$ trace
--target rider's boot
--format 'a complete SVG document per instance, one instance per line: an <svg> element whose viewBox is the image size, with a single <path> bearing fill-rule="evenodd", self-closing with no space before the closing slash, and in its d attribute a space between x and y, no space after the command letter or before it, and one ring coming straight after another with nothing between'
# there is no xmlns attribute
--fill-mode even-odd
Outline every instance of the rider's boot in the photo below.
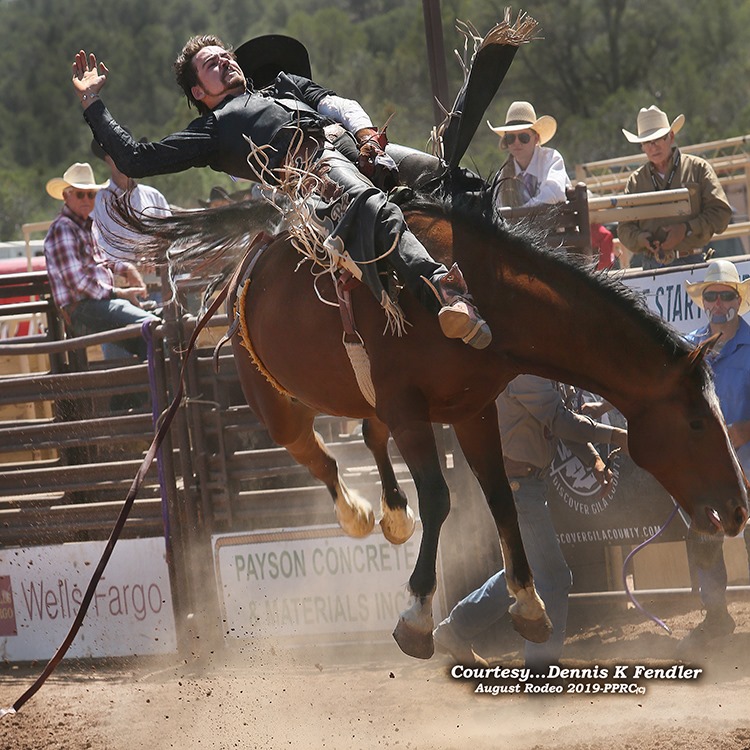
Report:
<svg viewBox="0 0 750 750"><path fill-rule="evenodd" d="M440 278L437 285L441 300L442 306L438 314L438 318L441 329L447 338L459 338L470 346L479 349L487 348L493 338L489 327L485 320L481 318L470 297L466 283L458 265L454 263L449 272Z"/></svg>

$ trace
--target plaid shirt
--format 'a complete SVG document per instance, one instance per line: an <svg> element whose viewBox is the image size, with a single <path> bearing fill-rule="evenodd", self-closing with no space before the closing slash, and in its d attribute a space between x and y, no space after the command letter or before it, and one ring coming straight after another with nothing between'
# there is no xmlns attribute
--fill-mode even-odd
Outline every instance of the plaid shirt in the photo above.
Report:
<svg viewBox="0 0 750 750"><path fill-rule="evenodd" d="M58 307L63 308L82 299L107 299L112 296L114 289L114 273L121 273L126 263L109 261L95 243L92 234L92 218L83 219L72 211L64 204L60 215L52 222L44 241L44 250L48 274L53 296Z"/></svg>

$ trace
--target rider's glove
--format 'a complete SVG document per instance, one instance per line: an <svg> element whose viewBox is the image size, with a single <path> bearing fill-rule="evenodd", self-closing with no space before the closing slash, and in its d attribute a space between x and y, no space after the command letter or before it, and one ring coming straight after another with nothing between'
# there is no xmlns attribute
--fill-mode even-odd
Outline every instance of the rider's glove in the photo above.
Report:
<svg viewBox="0 0 750 750"><path fill-rule="evenodd" d="M394 160L384 151L388 142L385 129L381 131L374 131L361 140L359 146L359 169L366 176L378 187L386 193L399 184L398 168Z"/></svg>

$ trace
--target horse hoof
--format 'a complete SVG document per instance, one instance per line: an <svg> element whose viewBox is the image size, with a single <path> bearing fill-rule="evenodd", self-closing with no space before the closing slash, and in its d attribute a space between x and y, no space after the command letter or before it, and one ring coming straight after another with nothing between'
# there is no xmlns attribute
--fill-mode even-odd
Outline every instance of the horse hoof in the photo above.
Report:
<svg viewBox="0 0 750 750"><path fill-rule="evenodd" d="M400 649L406 654L415 658L424 659L428 659L432 657L434 653L434 642L431 630L425 633L415 629L406 622L404 618L400 618L398 623L392 634Z"/></svg>
<svg viewBox="0 0 750 750"><path fill-rule="evenodd" d="M375 523L375 516L371 506L363 500L356 508L350 505L344 506L343 511L338 503L335 506L335 511L338 523L344 532L349 536L355 538L362 538L368 536L373 530Z"/></svg>
<svg viewBox="0 0 750 750"><path fill-rule="evenodd" d="M414 514L408 504L404 509L394 510L384 509L380 524L383 535L389 542L395 545L399 545L404 543L410 539L414 532L416 525Z"/></svg>
<svg viewBox="0 0 750 750"><path fill-rule="evenodd" d="M524 638L529 641L536 643L542 643L547 641L553 632L553 627L549 618L545 613L542 617L533 620L516 615L511 612L511 618L514 629Z"/></svg>

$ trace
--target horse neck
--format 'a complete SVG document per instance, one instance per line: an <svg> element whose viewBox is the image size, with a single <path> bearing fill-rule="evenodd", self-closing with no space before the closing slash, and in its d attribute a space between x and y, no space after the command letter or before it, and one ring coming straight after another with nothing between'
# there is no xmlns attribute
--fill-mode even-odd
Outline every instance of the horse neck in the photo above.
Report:
<svg viewBox="0 0 750 750"><path fill-rule="evenodd" d="M672 379L682 371L673 341L664 327L638 309L635 302L619 297L606 284L553 256L519 246L498 252L497 247L488 251L484 260L493 270L469 270L463 266L474 265L468 252L459 260L481 311L493 330L495 352L509 358L518 372L527 372L585 388L623 409L634 403L643 404L645 393L656 399L670 387Z"/></svg>

